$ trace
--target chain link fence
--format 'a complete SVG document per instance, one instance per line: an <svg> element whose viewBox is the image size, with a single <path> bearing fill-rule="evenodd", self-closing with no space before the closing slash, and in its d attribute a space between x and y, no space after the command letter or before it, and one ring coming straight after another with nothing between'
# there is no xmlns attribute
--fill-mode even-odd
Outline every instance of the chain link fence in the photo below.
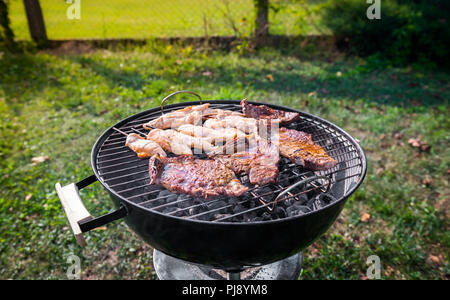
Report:
<svg viewBox="0 0 450 300"><path fill-rule="evenodd" d="M87 0L40 0L44 22L48 38L56 40L67 39L146 39L156 37L197 37L220 36L247 36L253 33L254 27L255 10L253 0ZM269 34L289 35L304 34L298 25L298 13L304 6L305 1L283 0L271 0L269 7ZM11 25L17 40L30 40L30 35L23 0L9 0Z"/></svg>

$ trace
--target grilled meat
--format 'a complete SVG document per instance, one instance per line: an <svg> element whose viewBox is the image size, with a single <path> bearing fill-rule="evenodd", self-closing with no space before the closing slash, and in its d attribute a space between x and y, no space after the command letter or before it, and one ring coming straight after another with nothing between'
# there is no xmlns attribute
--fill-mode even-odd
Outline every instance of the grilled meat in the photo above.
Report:
<svg viewBox="0 0 450 300"><path fill-rule="evenodd" d="M143 123L143 127L148 130L155 128L164 129L172 128L176 128L184 124L199 124L201 121L203 116L203 112L208 109L209 103L206 104L190 106L171 112L164 114L161 116L144 124Z"/></svg>
<svg viewBox="0 0 450 300"><path fill-rule="evenodd" d="M279 131L279 149L282 156L287 158L296 164L300 165L310 170L315 171L328 169L337 165L337 161L328 155L322 147L312 141L312 138L310 134L292 129L288 129L283 127Z"/></svg>
<svg viewBox="0 0 450 300"><path fill-rule="evenodd" d="M139 135L135 133L127 134L127 137L125 145L135 152L139 158L145 158L150 157L156 154L158 154L163 157L166 157L166 153L164 151L160 146L160 145L153 141L147 140Z"/></svg>
<svg viewBox="0 0 450 300"><path fill-rule="evenodd" d="M150 184L158 184L171 191L177 193L189 194L194 197L201 197L206 198L214 196L223 195L234 197L240 196L248 190L236 177L234 172L219 161L197 159L192 156L186 155L168 158L156 156L150 157L149 166Z"/></svg>
<svg viewBox="0 0 450 300"><path fill-rule="evenodd" d="M177 155L193 155L191 147L181 141L178 136L176 131L170 129L168 130L154 129L149 132L147 136L147 140L153 141L157 143L165 150L173 153Z"/></svg>
<svg viewBox="0 0 450 300"><path fill-rule="evenodd" d="M287 112L273 109L265 105L254 105L247 102L247 99L243 99L241 102L242 110L245 117L257 119L268 119L277 120L283 124L288 124L298 120L300 117L300 113L291 112Z"/></svg>
<svg viewBox="0 0 450 300"><path fill-rule="evenodd" d="M218 130L222 130L225 128L235 128L247 134L252 133L259 133L263 128L263 131L268 131L274 124L278 126L278 120L257 120L253 118L247 118L240 116L232 116L227 116L220 118L212 118L205 121L203 125L204 127L213 129Z"/></svg>
<svg viewBox="0 0 450 300"><path fill-rule="evenodd" d="M147 134L147 139L152 140L160 144L162 148L175 154L179 155L181 154L192 155L191 147L203 151L207 153L217 149L211 144L211 138L205 138L195 137L181 133L171 129L165 130L157 129L153 129Z"/></svg>
<svg viewBox="0 0 450 300"><path fill-rule="evenodd" d="M241 138L246 137L245 133L235 128L225 128L213 129L205 127L188 124L183 124L185 125L180 126L177 130L181 133L195 137L203 138L207 138L213 143L219 144L225 142L234 140L236 138Z"/></svg>
<svg viewBox="0 0 450 300"><path fill-rule="evenodd" d="M277 165L279 161L279 152L277 144L260 138L252 138L247 148L245 145L243 151L220 155L221 154L215 154L209 157L220 162L231 169L237 174L247 174L249 177L250 184L260 185L260 186L271 183L275 183L279 172Z"/></svg>
<svg viewBox="0 0 450 300"><path fill-rule="evenodd" d="M174 129L184 124L196 125L201 123L202 119L217 117L221 118L227 116L242 116L242 113L228 110L219 109L215 109L209 108L210 103L206 103L206 104L190 106L171 112L164 114L161 116L144 124L143 123L143 127L148 130L155 128L162 129L167 129L171 128Z"/></svg>

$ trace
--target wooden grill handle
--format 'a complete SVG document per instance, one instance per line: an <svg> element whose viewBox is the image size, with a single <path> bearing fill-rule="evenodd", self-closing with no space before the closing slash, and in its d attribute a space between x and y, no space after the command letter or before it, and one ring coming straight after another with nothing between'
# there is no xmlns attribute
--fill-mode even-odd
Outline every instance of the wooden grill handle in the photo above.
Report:
<svg viewBox="0 0 450 300"><path fill-rule="evenodd" d="M86 246L86 241L83 235L83 233L95 228L102 226L108 223L123 217L127 215L127 209L123 206L121 206L116 210L112 212L96 218L92 217L84 205L80 196L79 190L97 181L96 175L92 175L79 182L62 186L59 182L55 184L55 188L73 233L78 244L82 247Z"/></svg>

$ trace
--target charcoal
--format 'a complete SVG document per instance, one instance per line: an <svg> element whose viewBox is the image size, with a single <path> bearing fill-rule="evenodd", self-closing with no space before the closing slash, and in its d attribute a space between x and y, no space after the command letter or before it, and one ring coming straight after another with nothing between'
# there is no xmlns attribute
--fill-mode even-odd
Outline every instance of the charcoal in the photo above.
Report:
<svg viewBox="0 0 450 300"><path fill-rule="evenodd" d="M246 208L240 204L236 205L233 208L233 213L236 214L242 212L246 210Z"/></svg>
<svg viewBox="0 0 450 300"><path fill-rule="evenodd" d="M320 195L319 194L319 199L323 204L323 206L327 205L336 201L336 198L330 194L328 193L324 193Z"/></svg>
<svg viewBox="0 0 450 300"><path fill-rule="evenodd" d="M303 204L307 202L308 200L308 196L305 194L301 194L296 197L298 199L297 202Z"/></svg>
<svg viewBox="0 0 450 300"><path fill-rule="evenodd" d="M309 212L312 211L308 208L310 207L304 206L299 206L301 207L297 207L297 210L301 213L299 214L304 214Z"/></svg>
<svg viewBox="0 0 450 300"><path fill-rule="evenodd" d="M307 206L291 206L286 209L286 212L287 216L291 217L294 216L298 216L307 213L311 211Z"/></svg>
<svg viewBox="0 0 450 300"><path fill-rule="evenodd" d="M180 208L185 208L189 207L193 205L191 196L185 195L179 195L177 199L178 202L177 205Z"/></svg>
<svg viewBox="0 0 450 300"><path fill-rule="evenodd" d="M254 222L259 222L263 220L262 217L257 217L253 218L254 219L250 221Z"/></svg>
<svg viewBox="0 0 450 300"><path fill-rule="evenodd" d="M191 207L190 209L189 207L188 213L191 217L192 216L199 213L199 211L197 207Z"/></svg>
<svg viewBox="0 0 450 300"><path fill-rule="evenodd" d="M252 212L251 212L244 214L244 218L243 216L245 222L250 222L254 221L254 220L256 217L256 213Z"/></svg>
<svg viewBox="0 0 450 300"><path fill-rule="evenodd" d="M214 219L219 219L224 218L230 216L230 214L214 214Z"/></svg>
<svg viewBox="0 0 450 300"><path fill-rule="evenodd" d="M178 195L177 194L173 194L169 196L165 199L166 204L167 203L170 203L176 201L178 197Z"/></svg>
<svg viewBox="0 0 450 300"><path fill-rule="evenodd" d="M163 213L168 214L173 212L177 210L177 208L173 206L168 206L170 207L166 207L163 211Z"/></svg>
<svg viewBox="0 0 450 300"><path fill-rule="evenodd" d="M213 201L209 203L206 204L209 210L212 210L221 208L227 205L228 204L224 201L221 200L217 201Z"/></svg>
<svg viewBox="0 0 450 300"><path fill-rule="evenodd" d="M286 210L280 206L276 206L273 212L273 214L275 214L278 218L282 218L286 217Z"/></svg>
<svg viewBox="0 0 450 300"><path fill-rule="evenodd" d="M271 214L267 212L264 212L261 217L262 217L263 222L264 221L271 220L272 218Z"/></svg>
<svg viewBox="0 0 450 300"><path fill-rule="evenodd" d="M163 190L158 194L157 198L165 197L172 194L173 193L167 190Z"/></svg>

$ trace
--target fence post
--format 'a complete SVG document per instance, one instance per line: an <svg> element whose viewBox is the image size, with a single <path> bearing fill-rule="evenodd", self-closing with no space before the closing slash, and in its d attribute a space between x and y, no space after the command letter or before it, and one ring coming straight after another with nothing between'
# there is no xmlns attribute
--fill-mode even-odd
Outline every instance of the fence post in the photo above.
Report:
<svg viewBox="0 0 450 300"><path fill-rule="evenodd" d="M264 42L268 35L269 29L268 13L269 5L269 0L253 0L254 4L255 12L256 19L255 17L255 39L256 37L257 44L264 43Z"/></svg>
<svg viewBox="0 0 450 300"><path fill-rule="evenodd" d="M47 37L45 25L41 8L39 0L23 0L27 17L29 30L31 37L36 43L41 44L47 42Z"/></svg>

